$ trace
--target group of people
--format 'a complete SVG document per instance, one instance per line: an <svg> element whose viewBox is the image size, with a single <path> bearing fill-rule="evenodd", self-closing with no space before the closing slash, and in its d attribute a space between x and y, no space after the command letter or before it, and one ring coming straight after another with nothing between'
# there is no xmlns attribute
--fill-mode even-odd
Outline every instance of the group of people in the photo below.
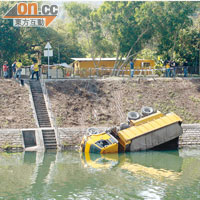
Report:
<svg viewBox="0 0 200 200"><path fill-rule="evenodd" d="M167 60L164 62L165 70L166 68L165 72L165 76L168 77L175 77L176 75L177 63L174 61L167 61ZM130 62L130 76L133 77L134 75L134 61L136 60L131 59ZM183 67L184 77L187 77L188 75L188 62L186 62L188 61L184 62Z"/></svg>
<svg viewBox="0 0 200 200"><path fill-rule="evenodd" d="M10 71L8 64L8 62L6 61L4 61L3 68L3 74L4 78L8 78L13 76L15 78L19 77L19 79L21 78L22 64L21 60L17 61L19 62L15 61L12 65L12 69ZM13 73L12 75L9 73Z"/></svg>
<svg viewBox="0 0 200 200"><path fill-rule="evenodd" d="M165 73L167 78L168 77L174 77L176 76L177 64L175 61L165 61L164 64L166 69ZM184 77L187 77L188 75L188 63L186 60L183 64L183 67L180 68L183 68Z"/></svg>
<svg viewBox="0 0 200 200"><path fill-rule="evenodd" d="M14 61L13 65L12 63L12 68L13 69L9 70L8 62L6 61L4 61L3 68L3 74L4 78L9 78L9 73L11 73L10 77L14 77L16 79L17 77L20 81L21 79L21 74L23 65L21 61L21 59L17 60L19 61ZM31 65L30 70L31 75L31 79L35 79L34 78L35 73L36 75L37 80L39 80L39 66L37 60L35 60L37 59L33 60L33 65Z"/></svg>
<svg viewBox="0 0 200 200"><path fill-rule="evenodd" d="M175 77L176 75L176 65L177 65L175 61L165 61L164 66L165 64L166 72L166 77Z"/></svg>

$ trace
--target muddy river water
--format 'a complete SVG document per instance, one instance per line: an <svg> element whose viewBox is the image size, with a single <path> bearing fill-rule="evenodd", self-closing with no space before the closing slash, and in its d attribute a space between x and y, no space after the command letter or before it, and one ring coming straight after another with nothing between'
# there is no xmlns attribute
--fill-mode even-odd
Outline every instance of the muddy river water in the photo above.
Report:
<svg viewBox="0 0 200 200"><path fill-rule="evenodd" d="M170 151L160 152L152 151L132 153L107 155L102 156L93 154L83 155L77 152L70 151L64 152L48 152L0 153L0 199L11 199L42 200L67 199L71 200L76 199L84 200L91 199L105 200L118 199L122 200L135 199L145 199L154 200L165 199L167 200L200 199L200 148L182 149L178 151Z"/></svg>

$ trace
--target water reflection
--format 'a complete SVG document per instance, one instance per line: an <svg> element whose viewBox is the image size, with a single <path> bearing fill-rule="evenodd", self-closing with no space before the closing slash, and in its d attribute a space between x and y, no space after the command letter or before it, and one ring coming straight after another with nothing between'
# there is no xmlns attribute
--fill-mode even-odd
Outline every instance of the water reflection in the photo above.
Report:
<svg viewBox="0 0 200 200"><path fill-rule="evenodd" d="M86 167L91 167L95 169L106 169L111 168L115 166L120 163L119 158L119 154L101 154L85 153L81 153L81 157L83 165Z"/></svg>
<svg viewBox="0 0 200 200"><path fill-rule="evenodd" d="M182 168L183 159L180 157L178 151L166 152L146 151L148 152L141 152L121 154L107 154L103 155L97 154L82 154L82 156L81 157L85 167L89 166L95 169L106 169L116 167L126 170L140 176L148 176L152 178L162 179L163 178L167 178L173 180L178 179L181 174Z"/></svg>
<svg viewBox="0 0 200 200"><path fill-rule="evenodd" d="M182 151L157 152L153 151L133 153L101 155L95 154L80 154L76 152L30 152L10 154L4 153L0 153L0 199L56 199L96 199L97 197L100 199L186 199L185 188L189 189L193 199L197 199L199 194L200 178L200 150L180 150Z"/></svg>

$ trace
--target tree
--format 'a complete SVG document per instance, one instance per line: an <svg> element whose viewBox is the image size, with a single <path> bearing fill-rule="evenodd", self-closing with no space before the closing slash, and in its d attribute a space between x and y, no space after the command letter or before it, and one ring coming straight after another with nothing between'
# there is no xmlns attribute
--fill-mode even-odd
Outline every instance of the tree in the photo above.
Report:
<svg viewBox="0 0 200 200"><path fill-rule="evenodd" d="M72 20L72 24L71 22L70 24L72 28L71 30L74 32L76 31L76 35L79 39L80 44L81 43L85 50L88 56L92 57L95 67L98 67L98 63L95 60L96 57L99 56L101 57L107 55L107 54L111 49L109 45L102 34L101 26L99 18L95 15L96 10L95 8L91 8L88 4L82 4L73 2L65 5L68 14Z"/></svg>
<svg viewBox="0 0 200 200"><path fill-rule="evenodd" d="M52 59L53 62L71 62L70 57L89 56L93 58L95 67L98 67L98 62L94 61L96 57L116 57L113 73L115 75L119 75L121 69L126 66L130 58L135 57L144 49L149 49L153 52L156 52L166 58L169 57L172 59L180 58L190 60L194 63L197 59L197 51L199 47L199 29L193 27L191 15L195 13L200 4L197 2L150 2L118 1L110 2L108 1L95 8L87 4L82 4L73 2L64 5L68 15L67 20L59 19L50 27L46 28L17 28L12 26L12 20L6 20L0 19L0 61L7 60L11 63L13 59L19 58L23 58L28 65L31 59L36 56L46 62L46 59L42 56L45 44L49 39L54 49L54 55ZM11 2L3 2L0 6L1 17L7 12L9 8L16 3ZM197 19L194 23L199 27L199 22ZM192 52L190 56L185 52ZM124 57L127 58L122 62Z"/></svg>
<svg viewBox="0 0 200 200"><path fill-rule="evenodd" d="M6 60L10 63L11 63L13 58L16 58L16 54L19 53L20 53L20 49L16 48L17 46L18 48L18 42L21 40L20 31L19 29L13 27L12 20L6 20L2 18L9 9L15 3L9 2L1 2L0 9L0 50L0 61L2 62L5 60ZM0 64L2 65L2 63Z"/></svg>
<svg viewBox="0 0 200 200"><path fill-rule="evenodd" d="M174 51L176 47L179 35L179 32L187 27L192 25L192 21L190 17L195 11L198 5L194 2L147 2L141 6L140 11L139 13L138 11L138 16L139 20L145 21L152 24L153 28L154 36L156 38L157 44L157 49L160 55L161 54L162 54L166 57L171 57L171 59L173 59L174 53Z"/></svg>
<svg viewBox="0 0 200 200"><path fill-rule="evenodd" d="M176 59L181 62L188 61L190 67L189 69L191 73L199 73L198 64L199 51L198 51L200 47L200 39L199 41L200 36L200 32L198 29L194 28L188 28L180 31L178 37L179 37L179 41L178 39L177 44L175 49L176 55Z"/></svg>
<svg viewBox="0 0 200 200"><path fill-rule="evenodd" d="M142 48L144 44L151 36L150 26L143 23L138 23L135 17L136 10L140 8L140 6L144 3L140 2L104 2L104 4L98 9L97 13L102 23L102 29L107 35L108 40L110 40L113 45L114 49L113 53L116 57L116 61L114 66L113 75L119 75L122 68L125 67L130 58L137 55L137 54ZM121 62L123 57L126 57L125 61Z"/></svg>
<svg viewBox="0 0 200 200"><path fill-rule="evenodd" d="M12 20L2 19L3 15L13 6L15 5L15 3L7 2L2 2L0 6L0 11L1 15L0 22L0 61L2 62L5 60L9 61L9 65L16 59L21 58L24 65L30 65L32 62L32 58L34 57L41 60L45 63L48 61L43 57L43 53L44 47L49 40L54 48L54 55L51 62L57 63L58 61L65 62L71 62L70 58L73 57L83 55L82 50L78 44L79 43L72 43L71 41L72 35L68 32L66 35L66 29L65 32L61 32L53 27L44 28L38 27L31 28L27 27L20 28L18 27L13 27ZM58 56L58 48L60 53ZM60 59L57 58L60 57Z"/></svg>
<svg viewBox="0 0 200 200"><path fill-rule="evenodd" d="M197 8L198 4L193 2L138 2L105 2L99 10L98 10L103 21L103 26L111 33L111 37L112 41L118 45L117 50L116 58L124 56L127 58L120 66L117 63L114 67L119 69L117 75L119 75L120 71L127 63L129 59L132 55L135 55L153 41L157 41L156 44L156 48L159 55L163 53L165 57L171 57L171 59L174 59L175 51L177 47L179 36L180 31L185 28L192 25L192 21L190 17L195 11Z"/></svg>

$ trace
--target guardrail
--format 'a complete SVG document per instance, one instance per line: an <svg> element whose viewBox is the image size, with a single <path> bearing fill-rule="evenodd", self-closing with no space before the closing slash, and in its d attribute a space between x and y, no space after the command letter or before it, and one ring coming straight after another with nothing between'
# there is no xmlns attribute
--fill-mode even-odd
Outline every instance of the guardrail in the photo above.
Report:
<svg viewBox="0 0 200 200"><path fill-rule="evenodd" d="M50 79L56 79L77 78L95 78L108 77L115 73L119 72L119 76L130 76L130 69L121 69L121 70L110 68L91 68L75 70L66 68L50 68ZM165 67L162 67L153 69L152 68L146 69L134 69L134 76L145 76L152 75L165 76L166 69ZM22 68L22 78L31 78L31 73L29 65L28 67L26 67ZM184 72L184 66L179 66L175 68L175 74L177 76L183 76ZM47 79L47 70L45 71L40 69L40 77L44 79ZM170 67L172 68L169 68L169 72L173 77L174 69L174 68ZM188 72L188 76L190 77L195 76L199 76L196 74L189 74ZM3 77L2 69L0 69L0 77ZM13 76L9 76L10 78Z"/></svg>
<svg viewBox="0 0 200 200"><path fill-rule="evenodd" d="M87 69L80 69L75 71L75 76L84 77L88 77L92 78L99 77L110 76L113 74L115 74L115 72L119 74L119 76L130 76L131 69L121 69L121 70L110 68L89 68ZM156 75L161 76L165 76L166 68L162 67L153 69L149 67L150 68L144 69L134 69L134 75L139 76L146 76L151 75L155 76ZM180 66L175 68L175 75L181 76L182 75L183 77L184 70L184 66ZM172 68L169 68L170 75L173 76L174 72L174 68L170 67ZM190 75L191 77L191 74Z"/></svg>

